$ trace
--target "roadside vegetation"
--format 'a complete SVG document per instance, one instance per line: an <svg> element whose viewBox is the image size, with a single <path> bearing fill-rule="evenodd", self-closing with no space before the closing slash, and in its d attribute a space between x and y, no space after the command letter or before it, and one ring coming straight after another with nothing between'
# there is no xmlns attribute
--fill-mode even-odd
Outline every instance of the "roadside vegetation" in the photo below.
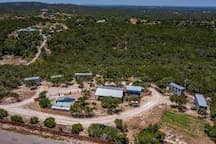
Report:
<svg viewBox="0 0 216 144"><path fill-rule="evenodd" d="M8 112L6 110L2 109L0 109L0 119L2 119L8 116Z"/></svg>
<svg viewBox="0 0 216 144"><path fill-rule="evenodd" d="M90 137L99 138L104 140L108 140L114 142L116 144L127 144L128 142L128 140L125 134L120 132L118 129L107 126L100 124L91 124L89 128L88 129L88 133Z"/></svg>
<svg viewBox="0 0 216 144"><path fill-rule="evenodd" d="M165 111L162 116L161 121L161 126L170 128L175 130L176 131L181 133L186 136L190 136L194 137L199 138L205 137L205 132L204 134L205 126L205 121L195 117L185 114L177 112L167 111Z"/></svg>
<svg viewBox="0 0 216 144"><path fill-rule="evenodd" d="M48 127L49 128L55 128L56 126L55 118L51 117L47 118L44 120L44 126Z"/></svg>
<svg viewBox="0 0 216 144"><path fill-rule="evenodd" d="M34 116L35 117L31 117L30 120L30 124L38 124L39 120L38 117Z"/></svg>
<svg viewBox="0 0 216 144"><path fill-rule="evenodd" d="M150 125L150 126L141 130L138 135L135 139L135 144L162 144L164 143L165 133L164 133L159 130L159 126L157 125Z"/></svg>
<svg viewBox="0 0 216 144"><path fill-rule="evenodd" d="M24 123L22 116L18 115L12 115L11 118L12 123L13 122L20 123Z"/></svg>
<svg viewBox="0 0 216 144"><path fill-rule="evenodd" d="M83 126L79 123L77 124L72 125L71 133L74 134L78 134L76 135L80 134L81 131L83 131Z"/></svg>

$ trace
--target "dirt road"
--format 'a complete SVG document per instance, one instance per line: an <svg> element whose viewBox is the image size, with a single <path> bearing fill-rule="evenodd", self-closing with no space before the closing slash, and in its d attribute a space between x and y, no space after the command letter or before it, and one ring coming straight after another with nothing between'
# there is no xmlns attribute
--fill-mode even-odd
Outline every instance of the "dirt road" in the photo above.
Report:
<svg viewBox="0 0 216 144"><path fill-rule="evenodd" d="M147 112L153 108L158 105L166 102L166 99L158 92L154 89L152 88L148 89L152 92L152 96L144 103L139 107L123 112L119 114L110 115L106 116L95 117L91 118L75 118L57 115L47 113L36 111L29 109L24 108L25 105L30 103L33 102L35 97L37 97L40 92L44 90L43 88L40 88L36 94L31 98L18 103L6 105L1 105L0 108L4 108L5 109L11 114L18 114L26 117L29 118L32 116L36 116L41 120L43 120L48 117L55 117L56 121L58 124L67 125L71 125L75 123L81 123L84 127L88 127L90 124L95 123L101 123L105 124L112 125L114 120L118 118L119 119L128 120L136 116L138 116L144 112Z"/></svg>
<svg viewBox="0 0 216 144"><path fill-rule="evenodd" d="M35 62L39 57L41 53L42 48L46 48L45 47L47 43L47 36L46 36L42 34L41 34L43 38L43 40L40 46L38 47L37 52L35 56L31 61L26 64L27 65L29 65Z"/></svg>

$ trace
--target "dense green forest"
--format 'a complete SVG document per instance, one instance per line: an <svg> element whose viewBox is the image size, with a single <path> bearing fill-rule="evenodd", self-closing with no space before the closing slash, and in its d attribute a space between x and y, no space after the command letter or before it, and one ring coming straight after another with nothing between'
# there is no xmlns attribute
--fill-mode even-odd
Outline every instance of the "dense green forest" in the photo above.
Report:
<svg viewBox="0 0 216 144"><path fill-rule="evenodd" d="M34 56L37 51L37 46L39 45L42 38L37 30L32 32L19 32L18 37L12 37L8 38L5 40L0 48L0 56L3 55L10 55L21 56L25 58L30 58Z"/></svg>
<svg viewBox="0 0 216 144"><path fill-rule="evenodd" d="M4 65L0 66L0 96L4 96L7 91L20 85L24 77L38 75L45 79L54 74L64 74L66 80L72 80L74 72L81 71L91 71L95 73L103 75L108 80L117 82L132 76L140 77L145 82L153 82L164 88L170 82L176 82L184 85L186 81L187 88L193 92L199 92L212 97L216 91L216 41L215 43L216 34L214 30L214 25L215 10L210 10L210 14L203 14L202 10L198 10L188 9L179 9L175 10L171 9L162 9L156 8L156 11L163 11L162 16L155 12L154 9L147 9L143 14L143 9L139 8L130 10L129 8L120 9L118 14L117 8L99 8L100 14L96 13L96 8L83 8L76 13L75 12L73 17L69 18L64 21L69 28L69 30L57 33L52 36L48 43L48 47L52 52L51 56L43 52L39 60L35 63L29 66L16 66ZM0 20L0 47L2 47L9 33L13 31L36 23L43 20L38 18L30 17L21 20L17 19ZM136 13L138 13L137 17L141 20L145 19L149 21L160 20L160 24L144 24L140 23L133 25L129 23L130 16ZM102 24L97 24L95 20L106 18L106 23ZM216 105L212 103L211 108L215 109ZM180 12L177 16L173 14L176 11ZM92 11L88 15L85 11ZM127 11L128 15L123 15ZM212 110L214 116L216 112Z"/></svg>

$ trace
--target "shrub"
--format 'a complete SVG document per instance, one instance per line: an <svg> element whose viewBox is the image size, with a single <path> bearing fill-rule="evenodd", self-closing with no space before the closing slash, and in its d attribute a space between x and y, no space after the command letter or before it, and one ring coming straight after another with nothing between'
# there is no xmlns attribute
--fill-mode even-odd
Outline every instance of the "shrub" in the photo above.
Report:
<svg viewBox="0 0 216 144"><path fill-rule="evenodd" d="M208 125L210 124L206 124L205 127L205 132L210 138L215 139L216 139L216 126L215 125L213 126Z"/></svg>
<svg viewBox="0 0 216 144"><path fill-rule="evenodd" d="M4 119L3 118L8 116L8 112L6 110L2 109L0 109L0 119Z"/></svg>
<svg viewBox="0 0 216 144"><path fill-rule="evenodd" d="M37 124L39 121L38 117L34 117L36 116L32 117L31 116L30 123L33 124Z"/></svg>
<svg viewBox="0 0 216 144"><path fill-rule="evenodd" d="M13 122L20 123L24 123L22 116L18 115L15 115L11 116L11 121Z"/></svg>
<svg viewBox="0 0 216 144"><path fill-rule="evenodd" d="M46 97L46 95L47 91L42 91L39 95L40 100L41 99Z"/></svg>
<svg viewBox="0 0 216 144"><path fill-rule="evenodd" d="M46 98L41 98L39 102L39 104L41 108L50 108L51 107L51 103L49 99L45 97Z"/></svg>
<svg viewBox="0 0 216 144"><path fill-rule="evenodd" d="M71 133L74 134L79 134L83 129L82 125L79 123L77 124L72 125Z"/></svg>
<svg viewBox="0 0 216 144"><path fill-rule="evenodd" d="M116 119L114 122L116 126L116 128L122 131L124 131L125 127L124 129L123 121L120 119Z"/></svg>
<svg viewBox="0 0 216 144"><path fill-rule="evenodd" d="M46 127L50 128L54 128L56 125L55 119L52 117L48 117L50 118L45 119L44 124Z"/></svg>
<svg viewBox="0 0 216 144"><path fill-rule="evenodd" d="M73 104L70 109L72 116L79 117L91 117L93 114L92 109L89 107L85 105L80 104L80 103L77 102Z"/></svg>
<svg viewBox="0 0 216 144"><path fill-rule="evenodd" d="M107 126L106 126L99 124L91 124L89 128L88 129L88 133L90 137L93 137L102 139L106 140L111 141L118 144L127 144L128 142L128 140L125 134L121 133L118 129Z"/></svg>
<svg viewBox="0 0 216 144"><path fill-rule="evenodd" d="M150 125L149 127L142 130L141 131L138 135L135 140L135 144L160 144L164 143L165 134L160 131L159 132L159 128L158 125Z"/></svg>
<svg viewBox="0 0 216 144"><path fill-rule="evenodd" d="M103 97L101 98L102 106L105 108L112 109L117 107L120 102L121 102L120 99L116 98L108 97Z"/></svg>

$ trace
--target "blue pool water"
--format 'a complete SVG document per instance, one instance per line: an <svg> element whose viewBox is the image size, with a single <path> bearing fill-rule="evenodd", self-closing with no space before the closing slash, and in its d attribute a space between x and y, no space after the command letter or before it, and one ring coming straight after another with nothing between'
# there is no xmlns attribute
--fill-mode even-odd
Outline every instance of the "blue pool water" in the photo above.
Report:
<svg viewBox="0 0 216 144"><path fill-rule="evenodd" d="M71 98L73 97L69 98L65 98L57 100L56 102L71 102L75 101L75 98Z"/></svg>

